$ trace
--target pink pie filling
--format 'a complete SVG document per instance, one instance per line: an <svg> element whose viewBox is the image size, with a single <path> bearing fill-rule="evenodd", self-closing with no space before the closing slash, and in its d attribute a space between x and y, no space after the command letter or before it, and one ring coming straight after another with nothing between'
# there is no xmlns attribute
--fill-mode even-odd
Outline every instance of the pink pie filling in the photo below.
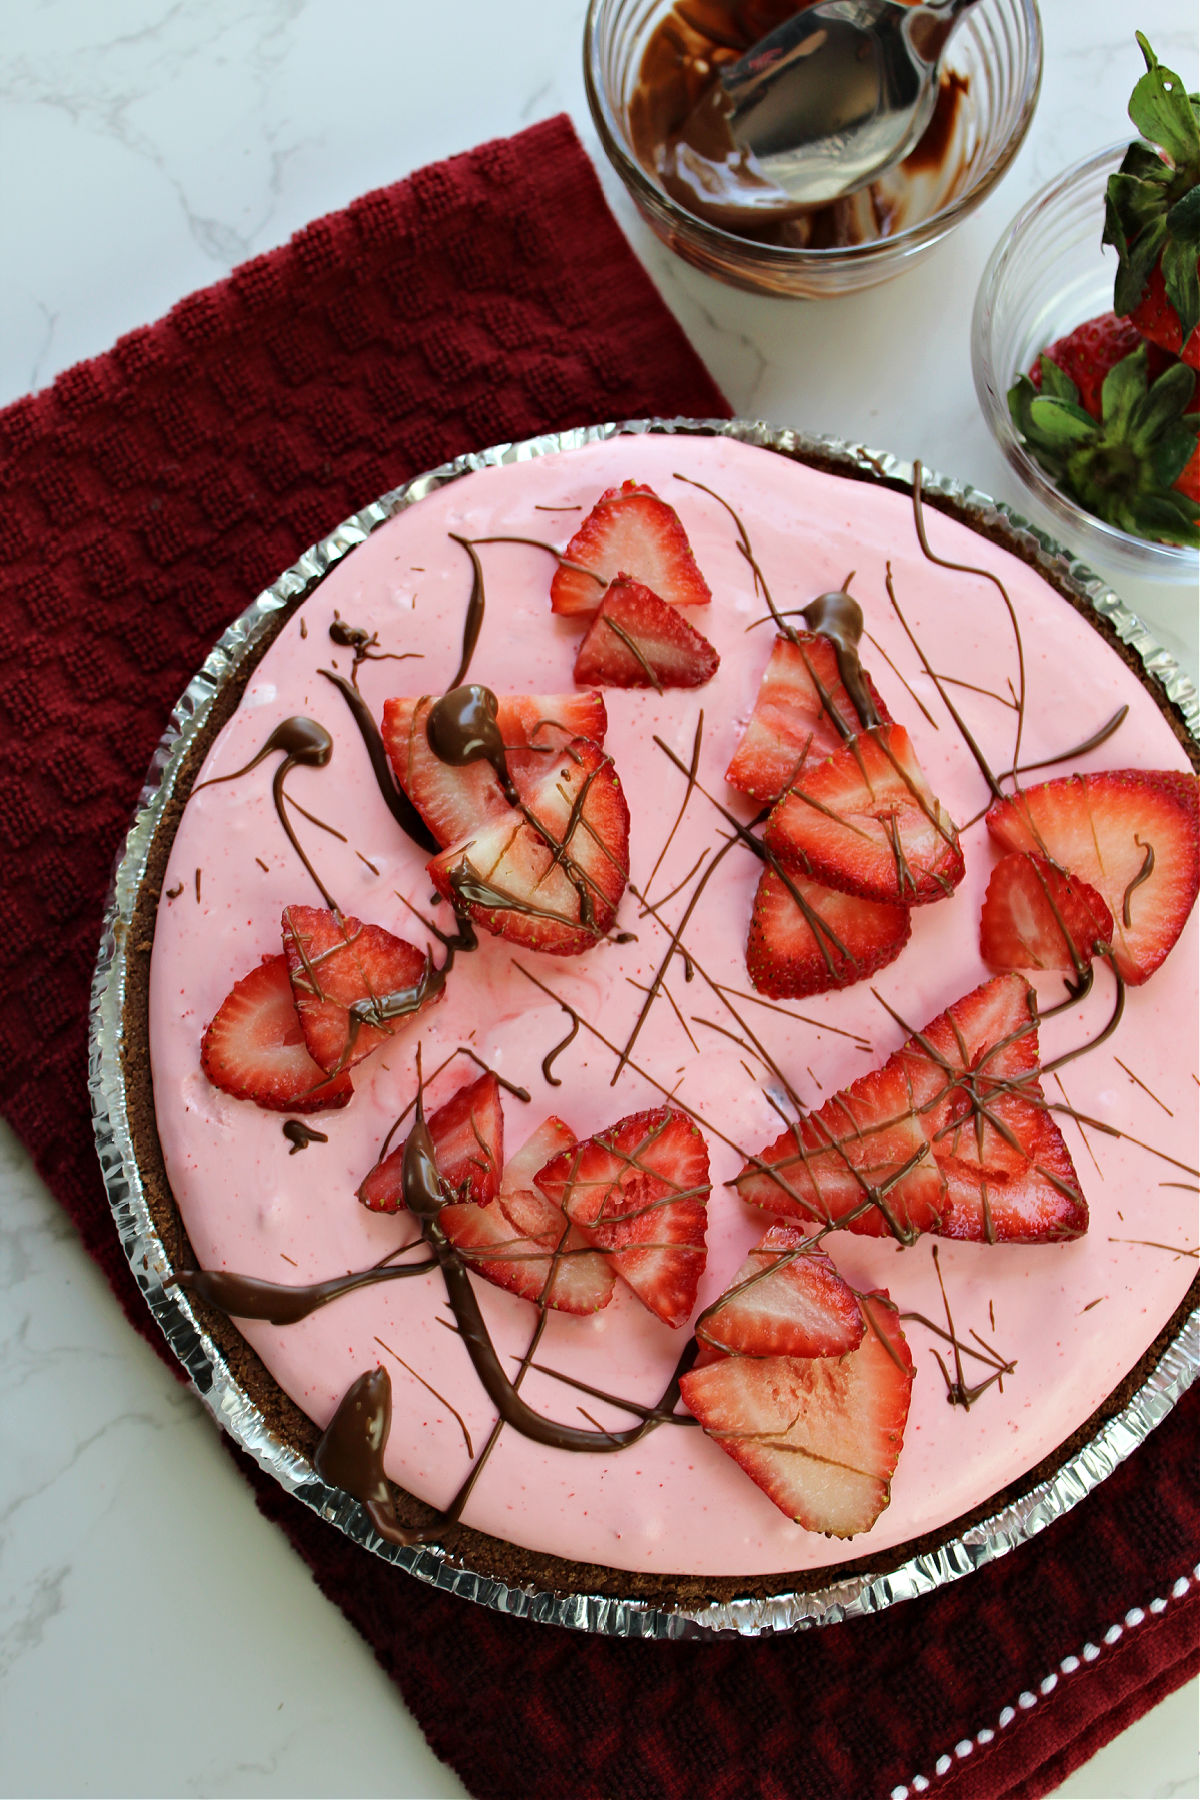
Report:
<svg viewBox="0 0 1200 1800"><path fill-rule="evenodd" d="M781 1130L756 1037L809 1107L883 1060L904 1037L877 995L915 1029L988 977L978 951L979 910L995 855L981 820L962 831L967 876L951 899L914 911L912 938L897 962L853 988L771 1008L749 997L744 945L759 863L740 848L725 857L683 934L696 976L675 957L657 999L623 1073L586 1024L543 1079L542 1059L564 1037L568 1017L514 966L521 963L616 1045L624 1043L667 948L667 928L626 894L617 924L637 937L569 960L520 951L493 937L457 963L446 997L355 1070L352 1104L309 1120L329 1138L293 1155L280 1117L216 1091L199 1068L200 1036L234 981L279 944L282 908L321 900L281 829L271 798L275 756L241 779L203 789L188 803L170 855L152 962L151 1049L158 1122L171 1183L200 1263L280 1282L306 1282L368 1266L412 1234L408 1220L369 1215L354 1196L394 1118L414 1096L417 1041L428 1072L462 1043L532 1095L528 1106L504 1096L507 1154L554 1112L581 1137L662 1099L646 1070L707 1123L713 1179L702 1306L721 1292L770 1221L724 1186L753 1152ZM344 911L425 943L403 899L430 915L425 859L385 808L346 703L318 669L350 670L350 653L329 640L332 619L378 633L379 649L422 659L364 661L358 683L377 719L389 694L441 692L457 667L472 567L452 537L528 536L564 546L605 487L645 480L678 510L714 600L689 616L721 653L717 678L697 691L607 691L608 744L631 807L631 880L677 924L692 889L666 897L721 840L722 819L698 789L652 883L650 874L684 797L685 781L652 739L659 735L686 764L703 708L700 784L745 819L754 811L722 778L750 712L773 639L731 508L782 611L852 581L867 618L862 659L894 718L906 725L932 789L960 827L986 807L987 786L887 598L885 575L934 670L961 683L947 689L996 772L1013 764L1018 666L1012 623L992 580L934 566L920 551L908 498L729 441L637 436L467 476L408 509L346 558L279 634L205 762L206 778L242 768L284 718L305 714L328 727L335 747L327 768L292 770L287 792L340 837L292 813L308 855ZM1128 1134L1116 1138L1058 1115L1092 1213L1086 1238L1032 1248L941 1242L940 1261L959 1337L975 1332L1015 1369L968 1410L950 1404L934 1353L948 1347L919 1321L905 1325L918 1374L890 1504L870 1532L845 1546L794 1526L700 1430L666 1427L616 1456L543 1449L506 1427L465 1512L467 1524L537 1551L639 1571L753 1575L825 1567L941 1528L1001 1490L1073 1434L1155 1339L1190 1283L1195 1226L1197 918L1161 970L1129 996L1118 1033L1049 1079L1047 1097ZM450 1320L437 1273L353 1293L291 1328L245 1323L244 1333L282 1387L322 1426L356 1375L382 1361L394 1386L388 1474L437 1506L450 1500L495 1417ZM1148 693L1081 617L1021 562L931 509L925 515L936 554L998 573L1019 615L1028 688L1020 760L1034 764L1086 740L1124 703L1131 712L1108 744L1049 769L1187 768L1186 758ZM500 692L569 692L581 624L550 614L551 557L535 547L481 545L487 609L470 676ZM657 1398L687 1336L659 1324L620 1283L612 1305L591 1319L552 1316L537 1360L616 1395ZM854 1286L887 1288L901 1309L944 1324L929 1238L911 1247L838 1233L825 1246ZM1042 1060L1095 1037L1109 1016L1113 980L1101 968L1092 995L1042 1028ZM533 1372L521 1391L538 1410L568 1422L628 1426L630 1415ZM531 1305L479 1281L477 1291L499 1350L514 1369L536 1318ZM477 1072L461 1057L430 1087L431 1106ZM1058 976L1035 978L1045 1008L1064 996Z"/></svg>

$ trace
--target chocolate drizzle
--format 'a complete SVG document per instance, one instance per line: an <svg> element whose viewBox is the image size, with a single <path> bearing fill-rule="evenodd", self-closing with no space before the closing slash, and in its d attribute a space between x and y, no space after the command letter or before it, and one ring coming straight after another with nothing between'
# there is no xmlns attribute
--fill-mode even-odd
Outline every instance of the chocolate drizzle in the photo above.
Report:
<svg viewBox="0 0 1200 1800"><path fill-rule="evenodd" d="M419 848L434 855L441 847L406 794L395 782L380 730L357 687L334 671L319 669L319 673L342 693L362 738L380 794L397 824Z"/></svg>
<svg viewBox="0 0 1200 1800"><path fill-rule="evenodd" d="M479 684L454 685L430 708L425 722L426 736L431 750L442 763L457 768L478 761L486 761L493 771L509 804L519 808L521 803L509 773L505 749L498 725L498 698L492 690Z"/></svg>
<svg viewBox="0 0 1200 1800"><path fill-rule="evenodd" d="M317 722L302 716L293 716L277 725L259 751L241 768L223 776L211 777L195 785L193 793L205 787L235 780L250 772L273 753L282 752L282 759L275 772L272 783L272 796L278 818L296 854L317 888L326 906L332 911L340 911L335 900L324 885L298 839L285 810L286 795L284 785L288 773L296 766L323 768L329 764L334 744L328 730Z"/></svg>
<svg viewBox="0 0 1200 1800"><path fill-rule="evenodd" d="M863 634L864 620L861 606L848 592L849 576L843 589L823 594L802 609L802 615L811 630L829 639L834 648L839 675L864 727L879 726L881 720L863 671L858 648Z"/></svg>
<svg viewBox="0 0 1200 1800"><path fill-rule="evenodd" d="M297 1323L328 1303L359 1288L423 1273L435 1265L429 1260L411 1264L382 1263L368 1269L303 1285L279 1284L222 1270L179 1270L167 1285L178 1285L231 1316L264 1321L280 1327Z"/></svg>
<svg viewBox="0 0 1200 1800"><path fill-rule="evenodd" d="M283 1134L290 1144L289 1156L306 1149L311 1142L328 1142L328 1135L316 1129L301 1119L291 1118L284 1122L282 1128Z"/></svg>

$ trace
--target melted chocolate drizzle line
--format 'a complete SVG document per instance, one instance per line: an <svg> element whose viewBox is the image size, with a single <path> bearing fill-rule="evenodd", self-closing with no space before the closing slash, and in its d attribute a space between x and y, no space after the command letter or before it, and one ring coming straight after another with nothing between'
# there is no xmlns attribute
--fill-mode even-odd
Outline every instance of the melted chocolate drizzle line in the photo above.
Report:
<svg viewBox="0 0 1200 1800"><path fill-rule="evenodd" d="M328 1134L321 1132L300 1119L287 1119L282 1126L283 1135L290 1143L289 1155L293 1155L306 1149L311 1142L328 1142Z"/></svg>
<svg viewBox="0 0 1200 1800"><path fill-rule="evenodd" d="M1122 1243L1140 1247L1145 1247L1164 1250L1181 1259L1194 1259L1200 1256L1200 1246L1193 1248L1184 1248L1148 1240L1142 1240L1123 1238L1111 1237L1107 1240L1112 1243Z"/></svg>
<svg viewBox="0 0 1200 1800"><path fill-rule="evenodd" d="M1068 748L1036 761L1005 770L998 778L1001 783L1081 756L1097 748L1115 734L1128 714L1129 706L1123 705L1088 738ZM984 807L963 826L964 831L985 815L989 807Z"/></svg>
<svg viewBox="0 0 1200 1800"><path fill-rule="evenodd" d="M584 1430L549 1419L529 1408L504 1370L491 1339L466 1268L439 1223L438 1215L444 1203L431 1139L418 1101L417 1118L405 1142L402 1166L403 1192L409 1210L419 1222L423 1237L437 1260L458 1330L478 1378L503 1421L526 1437L550 1447L605 1454L637 1442L650 1427L646 1421L621 1431ZM658 1403L661 1408L673 1405L672 1393L678 1393L676 1376Z"/></svg>
<svg viewBox="0 0 1200 1800"><path fill-rule="evenodd" d="M730 994L736 998L747 1000L792 1020L804 1023L819 1031L824 1031L847 1038L866 1050L875 1048L870 1040L857 1033L836 1026L826 1021L798 1014L761 995L735 989L718 983L721 992Z"/></svg>
<svg viewBox="0 0 1200 1800"><path fill-rule="evenodd" d="M1016 710L1018 704L1015 699L1002 695L982 686L951 675L947 673L940 673L938 679L982 696L991 698L1008 708Z"/></svg>
<svg viewBox="0 0 1200 1800"><path fill-rule="evenodd" d="M1135 834L1134 841L1136 845L1144 850L1144 858L1140 870L1131 880L1124 891L1121 910L1123 924L1128 929L1132 924L1130 901L1133 892L1152 875L1155 864L1155 854L1153 844L1143 845L1140 837Z"/></svg>
<svg viewBox="0 0 1200 1800"><path fill-rule="evenodd" d="M881 719L866 680L858 650L864 624L862 608L847 591L853 575L848 575L842 589L823 594L802 609L802 615L810 630L827 638L833 645L839 676L863 726L868 728L880 725ZM818 688L827 711L833 716L833 709L827 696Z"/></svg>
<svg viewBox="0 0 1200 1800"><path fill-rule="evenodd" d="M435 1388L395 1350L376 1335L373 1340L389 1355L454 1417L460 1427L468 1456L473 1457L474 1453L472 1441L468 1428L462 1416L449 1400Z"/></svg>
<svg viewBox="0 0 1200 1800"><path fill-rule="evenodd" d="M940 681L902 612L896 596L890 561L886 569L885 586L897 618L960 733L995 799L1005 798L996 775L992 771L978 744Z"/></svg>
<svg viewBox="0 0 1200 1800"><path fill-rule="evenodd" d="M1074 1118L1082 1140L1095 1167L1100 1180L1104 1179L1103 1171L1080 1118L1075 1114L1066 1089L1059 1072L1055 1072L1054 1080Z"/></svg>
<svg viewBox="0 0 1200 1800"><path fill-rule="evenodd" d="M347 835L312 813L289 795L288 802L293 809L315 826L344 844L348 842Z"/></svg>
<svg viewBox="0 0 1200 1800"><path fill-rule="evenodd" d="M934 730L940 729L940 725L883 647L870 633L864 633L870 643L892 670L918 708Z"/></svg>
<svg viewBox="0 0 1200 1800"><path fill-rule="evenodd" d="M441 847L408 797L394 780L388 755L378 726L357 689L342 676L331 670L321 669L317 672L333 684L342 694L361 735L380 795L401 830L420 848L428 853L436 853Z"/></svg>
<svg viewBox="0 0 1200 1800"><path fill-rule="evenodd" d="M1173 1111L1118 1057L1114 1056L1114 1060L1132 1082L1140 1088L1170 1117L1174 1117Z"/></svg>
<svg viewBox="0 0 1200 1800"><path fill-rule="evenodd" d="M464 681L474 654L485 612L486 602L482 564L471 541L455 533L447 533L466 553L472 566L472 585L465 614L460 662L454 675L447 685L448 690L456 688Z"/></svg>
<svg viewBox="0 0 1200 1800"><path fill-rule="evenodd" d="M411 1264L380 1264L368 1269L303 1285L279 1284L227 1271L180 1269L165 1285L178 1285L233 1317L262 1320L279 1327L294 1324L344 1294L373 1284L422 1274L435 1266L431 1259Z"/></svg>
<svg viewBox="0 0 1200 1800"><path fill-rule="evenodd" d="M558 1087L562 1085L562 1080L551 1072L554 1063L562 1052L571 1044L578 1033L580 1026L580 1017L566 1002L559 999L558 1003L568 1015L570 1019L569 1029L563 1038L543 1058L541 1066L543 1075L548 1085Z"/></svg>
<svg viewBox="0 0 1200 1800"><path fill-rule="evenodd" d="M709 854L709 849L705 848L700 853L692 867L680 881L654 904L657 908L665 905L686 887L696 875L701 865ZM640 919L645 918L654 910L642 897Z"/></svg>
<svg viewBox="0 0 1200 1800"><path fill-rule="evenodd" d="M1020 762L1021 742L1025 719L1027 686L1023 640L1014 604L1003 581L992 570L948 560L933 552L928 541L924 513L923 482L924 470L919 460L913 466L912 502L915 528L921 549L926 558L937 566L957 572L967 573L991 581L999 592L1006 608L1013 630L1018 666L1017 722L1012 761L1015 768ZM974 747L968 738L968 747Z"/></svg>
<svg viewBox="0 0 1200 1800"><path fill-rule="evenodd" d="M646 881L642 884L643 894L648 892L667 854L687 810L695 784L698 771L704 728L704 713L702 708L698 715L688 770L687 787L677 815Z"/></svg>

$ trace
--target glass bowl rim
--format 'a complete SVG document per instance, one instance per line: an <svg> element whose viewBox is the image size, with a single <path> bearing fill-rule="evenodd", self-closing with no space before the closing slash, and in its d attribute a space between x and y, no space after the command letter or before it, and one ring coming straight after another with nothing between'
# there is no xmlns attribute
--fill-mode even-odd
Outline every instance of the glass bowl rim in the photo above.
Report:
<svg viewBox="0 0 1200 1800"><path fill-rule="evenodd" d="M934 212L890 236L847 246L799 247L758 243L706 222L685 209L653 181L628 148L595 72L598 13L608 0L589 0L583 38L583 75L588 107L606 153L636 201L654 211L660 211L682 230L749 263L782 268L861 266L937 240L986 198L1007 171L1026 138L1036 108L1044 72L1044 40L1038 0L1012 0L1028 29L1028 65L1016 126L977 181Z"/></svg>
<svg viewBox="0 0 1200 1800"><path fill-rule="evenodd" d="M1117 168L1133 138L1128 135L1078 160L1037 191L1021 207L1001 233L981 276L972 315L970 336L972 369L977 399L999 449L1035 498L1067 529L1092 534L1092 548L1112 557L1127 571L1151 580L1195 578L1200 565L1200 550L1144 539L1104 522L1057 488L1029 453L1017 435L1007 405L1008 386L1000 387L998 370L992 352L992 334L989 324L1000 279L1014 256L1018 255L1032 225L1052 205L1107 167Z"/></svg>

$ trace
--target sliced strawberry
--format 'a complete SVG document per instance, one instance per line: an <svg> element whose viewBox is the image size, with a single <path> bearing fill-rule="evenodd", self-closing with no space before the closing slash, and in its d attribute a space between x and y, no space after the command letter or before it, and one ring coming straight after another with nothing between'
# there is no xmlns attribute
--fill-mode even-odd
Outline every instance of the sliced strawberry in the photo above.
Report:
<svg viewBox="0 0 1200 1800"><path fill-rule="evenodd" d="M629 1116L554 1158L537 1176L537 1189L559 1206L591 1242L608 1253L614 1269L650 1311L671 1326L683 1324L693 1309L706 1256L705 1236L710 1179L707 1145L693 1122L676 1109L666 1106Z"/></svg>
<svg viewBox="0 0 1200 1800"><path fill-rule="evenodd" d="M541 1167L574 1144L573 1135L561 1120L550 1117L540 1126L505 1166L497 1204L487 1215L487 1238L481 1220L470 1220L471 1228L479 1234L473 1250L477 1253L490 1243L499 1253L490 1260L473 1259L472 1266L498 1284L541 1304L576 1315L589 1315L609 1304L616 1280L608 1257L595 1250L555 1204L532 1185ZM505 1221L507 1242L502 1242L497 1214Z"/></svg>
<svg viewBox="0 0 1200 1800"><path fill-rule="evenodd" d="M592 743L576 739L553 758L540 757L533 751L519 752L509 759L510 773L536 826L512 807L433 859L427 867L436 888L457 904L463 904L476 924L513 942L558 955L577 955L593 946L610 930L629 873L629 814L619 779L610 759Z"/></svg>
<svg viewBox="0 0 1200 1800"><path fill-rule="evenodd" d="M820 761L865 726L839 674L835 648L828 635L798 631L792 639L782 636L776 638L748 724L726 773L726 781L765 804L777 800L805 765ZM868 676L867 686L882 723L891 723L891 716Z"/></svg>
<svg viewBox="0 0 1200 1800"><path fill-rule="evenodd" d="M210 1081L225 1092L275 1111L312 1112L346 1105L354 1092L348 1075L344 1070L329 1080L326 1072L309 1054L294 1000L285 957L282 953L265 959L232 987L206 1031L201 1046L201 1064Z"/></svg>
<svg viewBox="0 0 1200 1800"><path fill-rule="evenodd" d="M434 1145L436 1166L448 1197L486 1207L497 1195L503 1163L503 1120L498 1079L490 1071L461 1088L427 1118L427 1126ZM358 1197L369 1210L392 1213L407 1209L402 1186L403 1142L373 1167L358 1189Z"/></svg>
<svg viewBox="0 0 1200 1800"><path fill-rule="evenodd" d="M844 1539L869 1529L887 1504L908 1415L914 1369L897 1313L885 1292L862 1298L868 1328L858 1348L841 1357L726 1357L683 1375L680 1385L683 1398L708 1435L737 1462L783 1512L807 1529Z"/></svg>
<svg viewBox="0 0 1200 1800"><path fill-rule="evenodd" d="M597 610L608 584L623 573L647 587L663 601L675 606L709 603L712 595L697 565L686 534L676 512L647 485L629 481L604 493L565 550L566 561L582 567L558 566L551 585L552 610L562 614L591 614Z"/></svg>
<svg viewBox="0 0 1200 1800"><path fill-rule="evenodd" d="M863 1315L857 1299L825 1253L812 1247L811 1235L797 1225L773 1224L743 1264L722 1297L702 1315L695 1332L703 1344L733 1355L814 1357L839 1356L857 1347L864 1334Z"/></svg>
<svg viewBox="0 0 1200 1800"><path fill-rule="evenodd" d="M902 1069L947 1187L938 1234L980 1241L1038 1243L1076 1237L1087 1231L1088 1211L1067 1146L1048 1108L1036 1073L1039 1061L1036 996L1023 977L1015 973L996 977L962 998L905 1043L887 1065Z"/></svg>
<svg viewBox="0 0 1200 1800"><path fill-rule="evenodd" d="M763 870L755 896L747 946L747 965L752 983L759 992L779 998L800 997L846 986L867 976L896 959L911 934L910 908L842 893L795 873L786 880L768 864Z"/></svg>
<svg viewBox="0 0 1200 1800"><path fill-rule="evenodd" d="M746 1165L734 1183L743 1199L776 1213L837 1227L845 1225L862 1235L902 1234L939 1229L944 1210L946 1185L902 1066L894 1059L834 1094L817 1111L799 1120Z"/></svg>
<svg viewBox="0 0 1200 1800"><path fill-rule="evenodd" d="M1008 850L1037 853L1097 890L1114 918L1112 944L1118 969L1131 986L1145 982L1166 957L1183 929L1200 887L1200 815L1195 777L1172 771L1122 770L1064 777L1041 784L993 806L986 817L990 833Z"/></svg>
<svg viewBox="0 0 1200 1800"><path fill-rule="evenodd" d="M642 584L625 575L618 575L607 589L599 609L580 644L574 668L574 679L582 685L634 688L692 688L706 684L716 672L720 659L712 645L690 626L681 613Z"/></svg>
<svg viewBox="0 0 1200 1800"><path fill-rule="evenodd" d="M496 775L486 760L455 766L444 763L432 751L425 727L436 696L390 698L384 705L382 734L396 778L442 846L453 844L490 817L503 816L507 806ZM608 725L603 698L593 691L563 695L498 695L497 724L506 750L534 749L540 752L556 751L578 736L602 745Z"/></svg>
<svg viewBox="0 0 1200 1800"><path fill-rule="evenodd" d="M815 765L808 765L773 809L763 831L766 844L780 860L831 887L885 903L915 905L938 901L952 892L965 871L956 829L930 790L904 728L893 724L864 731Z"/></svg>
<svg viewBox="0 0 1200 1800"><path fill-rule="evenodd" d="M310 1054L328 1073L353 1066L406 1025L425 1000L420 985L428 960L419 948L378 926L321 908L293 905L283 911L284 952L296 1007Z"/></svg>
<svg viewBox="0 0 1200 1800"><path fill-rule="evenodd" d="M1112 943L1113 916L1101 896L1082 879L1067 875L1039 855L1013 854L1001 858L992 872L981 913L981 953L988 966L996 970L1049 969L1072 972L1090 965L1096 942Z"/></svg>

